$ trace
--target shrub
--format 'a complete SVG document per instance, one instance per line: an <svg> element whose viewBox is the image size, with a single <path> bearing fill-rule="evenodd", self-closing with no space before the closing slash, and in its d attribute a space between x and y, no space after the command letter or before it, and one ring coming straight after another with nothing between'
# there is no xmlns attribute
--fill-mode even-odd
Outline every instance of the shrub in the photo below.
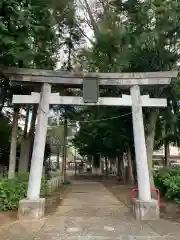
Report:
<svg viewBox="0 0 180 240"><path fill-rule="evenodd" d="M176 167L172 168L164 168L157 171L155 171L154 176L155 185L160 191L162 196L166 197L168 199L176 201L178 203L180 203L180 167Z"/></svg>
<svg viewBox="0 0 180 240"><path fill-rule="evenodd" d="M65 180L63 184L66 185L71 185L71 181L67 180Z"/></svg>
<svg viewBox="0 0 180 240"><path fill-rule="evenodd" d="M17 177L13 179L1 178L0 181L0 211L15 210L18 208L19 202L22 199L26 197L27 190L28 184L28 175L26 174L27 175L22 175ZM46 183L45 179L42 179L41 190L41 196L45 196L46 194Z"/></svg>

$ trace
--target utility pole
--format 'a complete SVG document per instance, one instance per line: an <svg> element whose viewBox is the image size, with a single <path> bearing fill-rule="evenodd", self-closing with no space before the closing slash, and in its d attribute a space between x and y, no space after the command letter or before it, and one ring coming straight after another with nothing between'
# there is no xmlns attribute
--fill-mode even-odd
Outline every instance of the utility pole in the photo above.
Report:
<svg viewBox="0 0 180 240"><path fill-rule="evenodd" d="M65 112L64 127L64 131L63 146L63 152L62 167L62 177L63 183L66 179L66 166L67 150L67 132L68 128L67 123L67 117Z"/></svg>

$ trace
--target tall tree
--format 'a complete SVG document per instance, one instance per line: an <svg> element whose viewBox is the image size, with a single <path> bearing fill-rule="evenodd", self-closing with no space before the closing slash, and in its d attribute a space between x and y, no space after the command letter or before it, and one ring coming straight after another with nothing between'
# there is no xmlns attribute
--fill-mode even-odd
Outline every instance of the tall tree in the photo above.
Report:
<svg viewBox="0 0 180 240"><path fill-rule="evenodd" d="M80 61L82 68L89 71L114 72L141 72L160 71L176 69L176 65L179 58L179 41L180 31L179 24L180 20L178 11L180 2L174 1L164 1L160 0L146 1L134 1L130 0L124 1L99 1L96 1L100 7L100 10L93 12L91 9L91 14L96 21L96 28L98 31L94 32L94 42L91 47L82 50L77 61ZM169 103L166 111L155 108L155 109L144 110L144 119L146 136L146 140L148 160L151 183L153 186L152 165L152 155L154 148L154 140L162 137L157 135L156 125L162 123L162 117L165 116L167 111L174 115L179 98L175 98L175 90L173 84L166 88L165 87L157 88L153 87L150 89L142 89L143 94L149 92L152 97L167 97ZM171 124L166 121L166 125L169 129ZM122 89L118 94L125 92ZM115 90L111 95L116 95ZM88 10L90 20L92 18ZM133 141L131 136L131 146ZM98 129L97 124L94 128Z"/></svg>

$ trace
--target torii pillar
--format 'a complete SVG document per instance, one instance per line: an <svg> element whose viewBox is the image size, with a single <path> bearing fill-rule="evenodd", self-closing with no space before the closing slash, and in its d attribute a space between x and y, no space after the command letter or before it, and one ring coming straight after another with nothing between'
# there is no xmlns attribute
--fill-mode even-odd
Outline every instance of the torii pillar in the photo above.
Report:
<svg viewBox="0 0 180 240"><path fill-rule="evenodd" d="M158 201L153 199L151 199L151 190L149 174L148 166L147 161L147 153L146 149L145 136L143 118L141 98L140 91L140 87L137 85L130 87L130 91L132 100L132 116L133 124L134 140L136 160L137 175L138 183L138 199L134 199L134 212L136 219L143 220L155 220L159 218L159 210Z"/></svg>
<svg viewBox="0 0 180 240"><path fill-rule="evenodd" d="M18 216L20 219L27 218L38 219L44 216L45 206L45 198L40 198L40 194L41 182L43 167L44 155L46 139L47 129L48 123L49 107L51 92L51 85L48 83L44 83L42 86L38 110L37 124L36 129L33 150L31 162L31 166L29 180L27 196L27 199L23 199L20 201L19 208Z"/></svg>

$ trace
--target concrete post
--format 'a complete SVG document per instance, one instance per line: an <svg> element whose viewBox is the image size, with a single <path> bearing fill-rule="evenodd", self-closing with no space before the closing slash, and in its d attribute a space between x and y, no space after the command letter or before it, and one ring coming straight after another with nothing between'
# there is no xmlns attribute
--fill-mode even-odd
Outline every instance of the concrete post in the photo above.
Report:
<svg viewBox="0 0 180 240"><path fill-rule="evenodd" d="M138 85L135 85L130 88L131 95L132 99L132 114L133 124L134 138L135 150L136 158L137 174L138 182L139 200L144 201L151 201L151 196L150 183L148 167L147 159L147 155L145 141L145 137L143 119L142 106L141 102L140 89Z"/></svg>
<svg viewBox="0 0 180 240"><path fill-rule="evenodd" d="M36 200L39 198L41 183L42 174L43 166L44 154L46 139L48 121L49 107L50 98L51 90L51 85L46 83L44 83L42 87L40 101L38 110L37 123L36 129L32 156L30 173L29 180L27 196L28 201L29 200Z"/></svg>

